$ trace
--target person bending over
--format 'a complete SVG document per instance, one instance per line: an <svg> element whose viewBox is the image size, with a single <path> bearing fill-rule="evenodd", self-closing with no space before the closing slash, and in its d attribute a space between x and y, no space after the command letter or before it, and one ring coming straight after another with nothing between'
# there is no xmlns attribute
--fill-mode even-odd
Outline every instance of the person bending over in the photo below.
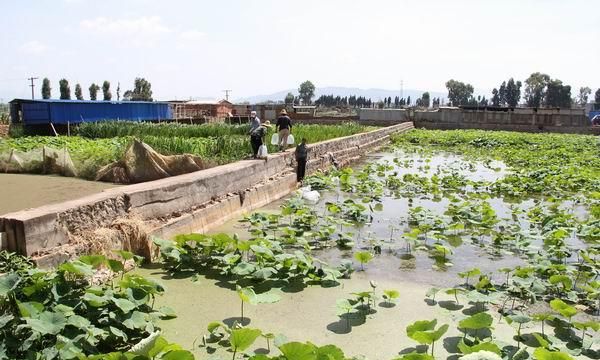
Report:
<svg viewBox="0 0 600 360"><path fill-rule="evenodd" d="M271 126L268 120L262 124L251 132L250 137L253 154L253 158L256 159L258 155L259 147L264 144L264 139L268 131Z"/></svg>

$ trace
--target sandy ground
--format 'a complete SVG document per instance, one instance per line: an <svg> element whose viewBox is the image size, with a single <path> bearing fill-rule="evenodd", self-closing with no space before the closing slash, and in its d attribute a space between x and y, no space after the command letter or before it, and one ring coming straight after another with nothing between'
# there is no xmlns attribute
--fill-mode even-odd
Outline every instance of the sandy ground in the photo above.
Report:
<svg viewBox="0 0 600 360"><path fill-rule="evenodd" d="M462 304L455 307L453 299L450 295L440 295L437 303L427 303L425 295L430 286L403 281L378 281L379 298L384 289L397 289L401 295L395 307L385 307L380 299L375 313L368 316L365 322L350 320L350 326L336 315L336 299L349 298L351 292L367 291L371 289L369 283L372 276L368 271L354 273L351 280L342 280L339 286L327 288L319 286L310 286L303 289L280 291L281 301L275 304L245 305L244 316L250 319L249 327L272 333L285 335L289 341L310 341L318 345L334 344L345 350L347 356L363 355L368 359L392 359L403 353L413 351L418 344L406 336L406 326L417 320L438 319L438 324L451 324L445 341L435 346L435 355L443 359L456 353L456 343L463 337L456 327L458 320L468 317L473 308L463 299ZM206 326L213 321L222 321L230 324L240 318L240 301L236 292L225 282L200 276L198 281L193 282L190 277L172 278L161 269L140 269L135 271L162 282L166 289L165 295L157 298L155 306L159 307L164 305L173 308L178 315L175 319L161 321L160 325L166 338L183 346L202 358L207 356L204 349L198 347L207 331ZM516 331L503 321L499 321L498 313L490 312L494 317L494 337L509 344L517 344L511 338ZM266 340L258 339L254 350L266 351Z"/></svg>
<svg viewBox="0 0 600 360"><path fill-rule="evenodd" d="M82 179L54 176L35 175L23 174L0 174L0 214L4 214L29 208L38 207L44 205L78 198L101 191L105 189L117 186L112 184L82 180Z"/></svg>

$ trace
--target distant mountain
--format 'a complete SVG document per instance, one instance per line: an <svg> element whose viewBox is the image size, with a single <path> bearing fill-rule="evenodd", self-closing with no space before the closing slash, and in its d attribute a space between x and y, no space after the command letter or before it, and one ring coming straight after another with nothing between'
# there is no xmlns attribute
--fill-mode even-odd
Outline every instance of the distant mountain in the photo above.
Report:
<svg viewBox="0 0 600 360"><path fill-rule="evenodd" d="M354 95L372 99L374 101L378 101L384 98L391 97L393 101L396 96L400 96L400 90L372 89L366 89L342 87L323 87L315 89L315 99L322 95L328 95L341 96L341 97ZM297 89L289 89L265 95L260 95L243 98L235 99L235 102L243 102L256 103L268 101L283 101L288 92L298 95ZM415 99L420 98L425 91L424 90L404 89L403 93L403 97L411 97L413 104ZM430 91L430 98L437 97L444 98L448 95L445 93Z"/></svg>

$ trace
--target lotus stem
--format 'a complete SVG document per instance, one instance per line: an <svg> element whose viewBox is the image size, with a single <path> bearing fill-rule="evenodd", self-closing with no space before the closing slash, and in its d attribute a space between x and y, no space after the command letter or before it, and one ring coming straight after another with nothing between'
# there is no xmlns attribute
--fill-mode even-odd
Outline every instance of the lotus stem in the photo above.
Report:
<svg viewBox="0 0 600 360"><path fill-rule="evenodd" d="M346 322L347 328L350 329L350 325L349 318L350 310L347 311Z"/></svg>

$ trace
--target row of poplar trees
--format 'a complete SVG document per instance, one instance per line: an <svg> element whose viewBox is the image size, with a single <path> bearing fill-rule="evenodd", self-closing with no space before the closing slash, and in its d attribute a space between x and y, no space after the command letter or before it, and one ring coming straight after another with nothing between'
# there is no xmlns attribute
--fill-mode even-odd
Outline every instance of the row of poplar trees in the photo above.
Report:
<svg viewBox="0 0 600 360"><path fill-rule="evenodd" d="M110 101L112 98L112 94L110 88L110 81L104 81L102 87L94 83L92 83L88 89L89 91L89 96L90 100L97 100L98 92L102 88L103 101ZM65 100L71 100L71 91L69 83L66 79L61 79L59 82L60 99ZM43 99L51 99L51 89L50 80L44 77L41 90ZM84 100L81 84L77 83L75 87L74 95L77 100ZM120 97L120 86L117 86L117 101Z"/></svg>

